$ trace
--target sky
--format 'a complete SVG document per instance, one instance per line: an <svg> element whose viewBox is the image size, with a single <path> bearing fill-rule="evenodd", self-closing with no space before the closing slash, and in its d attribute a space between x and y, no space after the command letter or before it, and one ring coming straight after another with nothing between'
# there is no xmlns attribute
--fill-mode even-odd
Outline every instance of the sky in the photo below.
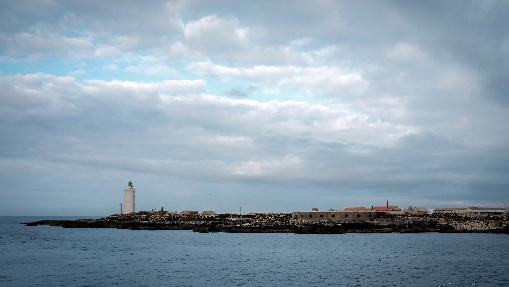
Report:
<svg viewBox="0 0 509 287"><path fill-rule="evenodd" d="M257 212L323 209L390 204L424 206L429 208L469 206L509 206L509 1L110 1L0 0L0 215L105 215L117 212L128 181L132 180L136 191L136 209L203 210Z"/></svg>

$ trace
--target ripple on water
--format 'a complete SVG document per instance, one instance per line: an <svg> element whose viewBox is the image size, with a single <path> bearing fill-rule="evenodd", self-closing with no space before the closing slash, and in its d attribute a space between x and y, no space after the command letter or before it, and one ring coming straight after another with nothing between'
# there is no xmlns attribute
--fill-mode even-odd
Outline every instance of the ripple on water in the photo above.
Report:
<svg viewBox="0 0 509 287"><path fill-rule="evenodd" d="M226 286L340 286L412 286L509 286L509 239L507 235L484 234L363 234L324 235L195 233L184 231L137 231L102 229L68 229L49 227L27 227L17 224L1 224L0 241L0 286L47 286L41 283L53 282L57 286L67 286L72 285L87 286Z"/></svg>

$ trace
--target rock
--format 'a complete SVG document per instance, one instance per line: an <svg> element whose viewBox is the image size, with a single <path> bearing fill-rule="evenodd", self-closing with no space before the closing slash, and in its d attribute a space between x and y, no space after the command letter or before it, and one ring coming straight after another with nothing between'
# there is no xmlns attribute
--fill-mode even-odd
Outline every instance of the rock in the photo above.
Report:
<svg viewBox="0 0 509 287"><path fill-rule="evenodd" d="M65 228L112 228L138 230L191 230L202 233L217 232L246 233L305 233L328 234L357 233L378 233L397 232L406 233L429 232L482 232L509 233L509 225L506 217L470 218L447 215L438 216L422 215L413 215L389 216L363 222L337 223L331 222L304 222L300 220L291 218L291 214L285 213L256 213L245 215L225 214L207 215L193 214L193 216L162 211L157 212L143 212L120 215L114 215L98 219L62 220L46 220L23 223L27 226L35 226L42 225L59 226Z"/></svg>

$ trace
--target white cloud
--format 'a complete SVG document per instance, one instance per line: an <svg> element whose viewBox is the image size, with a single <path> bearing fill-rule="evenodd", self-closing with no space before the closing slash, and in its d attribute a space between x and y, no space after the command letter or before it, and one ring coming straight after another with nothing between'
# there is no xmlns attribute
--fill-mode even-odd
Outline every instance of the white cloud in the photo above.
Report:
<svg viewBox="0 0 509 287"><path fill-rule="evenodd" d="M199 94L204 92L205 88L205 82L202 80L169 80L150 83L127 81L120 81L116 80L112 81L96 80L87 80L82 86L84 92L88 93L90 95L102 95L106 94L110 96L114 95L123 96L131 95L140 98L147 96L164 96L171 95L194 94Z"/></svg>
<svg viewBox="0 0 509 287"><path fill-rule="evenodd" d="M234 175L247 176L258 176L262 175L264 171L263 170L262 165L260 162L254 161L248 161L239 164L233 168L233 171L232 171Z"/></svg>
<svg viewBox="0 0 509 287"><path fill-rule="evenodd" d="M348 92L361 93L368 88L369 82L358 72L345 72L338 68L330 66L307 67L297 66L264 66L242 67L229 67L216 64L209 62L200 62L189 65L189 69L199 74L212 75L220 77L248 79L248 80L261 81L276 86L280 86L306 93L311 96L316 95L327 94L330 96L334 94L338 96L342 93Z"/></svg>
<svg viewBox="0 0 509 287"><path fill-rule="evenodd" d="M208 144L222 146L240 146L253 147L255 144L252 138L244 136L234 136L218 135L214 135L216 136L207 137L203 140Z"/></svg>
<svg viewBox="0 0 509 287"><path fill-rule="evenodd" d="M419 61L425 58L425 53L421 49L416 46L412 44L403 42L399 42L390 48L386 53L387 57L398 60L405 61Z"/></svg>
<svg viewBox="0 0 509 287"><path fill-rule="evenodd" d="M119 104L133 104L137 100L159 102L161 98L171 95L182 95L199 94L205 92L205 82L201 80L171 80L148 83L144 83L128 81L118 81L88 80L81 82L72 77L61 77L44 74L31 74L19 76L0 76L0 84L4 89L0 97L0 102L6 107L18 108L23 107L27 108L24 112L40 114L65 113L71 113L83 108L85 103L93 98L104 100L119 98ZM17 113L18 117L25 113Z"/></svg>
<svg viewBox="0 0 509 287"><path fill-rule="evenodd" d="M303 168L303 160L296 156L292 155L285 155L283 158L274 160L259 161L255 160L251 160L244 162L239 163L235 165L232 169L232 174L236 176L247 177L270 176L274 177L279 176L285 177L295 172L295 171Z"/></svg>
<svg viewBox="0 0 509 287"><path fill-rule="evenodd" d="M262 40L263 32L246 26L242 26L238 19L234 17L222 17L215 15L210 15L185 23L183 30L184 38L182 42L178 41L172 44L169 53L172 58L172 53L183 54L191 59L199 59L203 60L214 59L231 62L242 63L251 63L255 62L268 63L288 63L309 64L314 61L313 55L308 52L299 50L303 47L305 41L309 42L311 39L298 39L282 46L281 44L275 45ZM196 56L201 54L201 58Z"/></svg>
<svg viewBox="0 0 509 287"><path fill-rule="evenodd" d="M50 55L64 55L74 57L88 57L94 55L95 51L95 46L89 38L83 37L70 37L44 31L27 31L11 35L3 33L2 35L0 32L0 45L5 48L3 53L5 53L10 56L20 57L21 56L27 55L32 59L36 59Z"/></svg>
<svg viewBox="0 0 509 287"><path fill-rule="evenodd" d="M238 21L234 18L221 18L214 15L210 15L188 23L184 26L184 34L187 44L194 49L205 52L216 52L229 51L247 48L248 42L248 37L249 29L239 27Z"/></svg>
<svg viewBox="0 0 509 287"><path fill-rule="evenodd" d="M44 108L35 104L42 101L53 107L48 113L55 112L56 108L63 111L80 113L100 103L108 102L133 109L142 108L161 112L167 117L177 117L181 124L210 125L223 128L232 132L234 135L218 135L204 140L225 146L234 145L244 148L254 148L253 137L271 132L281 136L296 137L309 136L311 140L321 142L353 142L369 144L376 138L378 144L385 145L394 143L398 138L416 130L412 127L388 122L382 122L361 111L350 111L346 105L327 106L296 101L277 101L263 102L251 99L237 99L205 93L205 82L201 80L171 80L148 83L125 81L110 81L94 80L78 81L73 78L44 75L2 76L0 82L4 91L13 91L1 97L6 104L15 107L17 102L36 107L39 112L43 112Z"/></svg>

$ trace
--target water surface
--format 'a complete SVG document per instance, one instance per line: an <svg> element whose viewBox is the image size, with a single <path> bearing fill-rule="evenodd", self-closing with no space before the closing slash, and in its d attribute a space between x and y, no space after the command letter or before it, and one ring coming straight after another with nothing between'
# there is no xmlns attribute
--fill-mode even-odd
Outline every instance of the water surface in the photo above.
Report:
<svg viewBox="0 0 509 287"><path fill-rule="evenodd" d="M432 233L410 234L355 234L333 235L195 233L189 231L137 231L110 229L67 229L46 226L26 227L18 223L43 218L13 217L0 217L0 286L240 286L509 286L509 236L494 234L448 234Z"/></svg>

